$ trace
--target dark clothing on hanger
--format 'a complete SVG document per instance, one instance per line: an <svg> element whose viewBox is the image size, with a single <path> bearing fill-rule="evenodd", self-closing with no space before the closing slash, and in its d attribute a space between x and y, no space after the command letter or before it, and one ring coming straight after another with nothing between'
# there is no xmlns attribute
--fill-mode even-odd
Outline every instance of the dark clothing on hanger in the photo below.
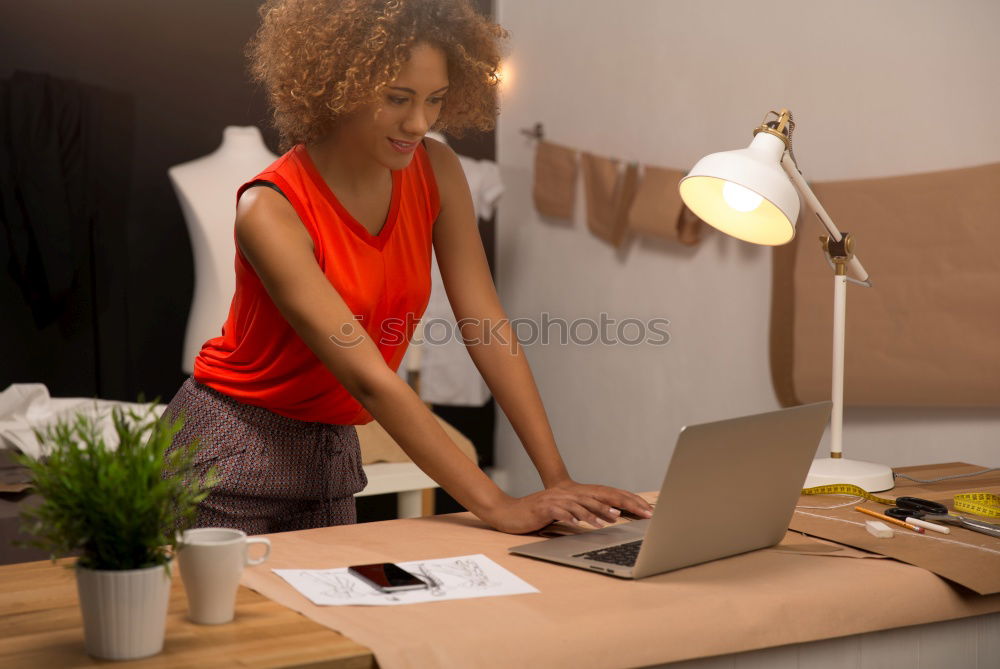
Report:
<svg viewBox="0 0 1000 669"><path fill-rule="evenodd" d="M88 140L89 129L85 92L79 84L56 79L43 74L16 72L13 76L0 82L0 221L7 247L7 269L30 308L37 328L42 328L57 320L67 307L67 299L90 252L89 236L95 212L95 187L96 171L91 164L92 154Z"/></svg>

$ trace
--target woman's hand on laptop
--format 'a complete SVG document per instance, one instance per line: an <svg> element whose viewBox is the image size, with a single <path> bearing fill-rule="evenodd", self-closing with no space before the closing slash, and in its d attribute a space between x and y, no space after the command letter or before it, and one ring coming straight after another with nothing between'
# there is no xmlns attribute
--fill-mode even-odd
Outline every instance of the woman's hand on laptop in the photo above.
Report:
<svg viewBox="0 0 1000 669"><path fill-rule="evenodd" d="M651 518L653 509L652 505L639 495L631 492L607 486L592 484L582 484L567 478L566 480L548 487L570 489L594 495L597 499L605 501L609 504L615 517L610 522L615 522L622 513L635 519Z"/></svg>
<svg viewBox="0 0 1000 669"><path fill-rule="evenodd" d="M633 493L608 486L583 484L568 479L544 490L519 498L508 497L489 513L490 518L483 518L500 531L516 534L533 532L555 521L575 523L585 522L595 527L599 527L616 522L619 518L623 509L641 518L649 518L653 508L643 499Z"/></svg>

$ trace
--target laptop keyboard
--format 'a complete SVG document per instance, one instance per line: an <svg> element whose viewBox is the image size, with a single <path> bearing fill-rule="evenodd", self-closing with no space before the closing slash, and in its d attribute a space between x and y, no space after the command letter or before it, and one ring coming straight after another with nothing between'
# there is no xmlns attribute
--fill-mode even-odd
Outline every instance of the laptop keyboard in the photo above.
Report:
<svg viewBox="0 0 1000 669"><path fill-rule="evenodd" d="M596 561L625 566L634 566L638 554L643 540L635 541L595 550L572 556Z"/></svg>

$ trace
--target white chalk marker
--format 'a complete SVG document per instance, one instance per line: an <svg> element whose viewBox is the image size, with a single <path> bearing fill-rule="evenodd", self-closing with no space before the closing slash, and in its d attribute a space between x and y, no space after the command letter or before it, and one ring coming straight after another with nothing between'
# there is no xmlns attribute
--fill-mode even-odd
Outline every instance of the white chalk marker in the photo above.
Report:
<svg viewBox="0 0 1000 669"><path fill-rule="evenodd" d="M942 525L940 525L915 518L907 518L905 521L914 525L928 529L945 534L950 534L950 528Z"/></svg>

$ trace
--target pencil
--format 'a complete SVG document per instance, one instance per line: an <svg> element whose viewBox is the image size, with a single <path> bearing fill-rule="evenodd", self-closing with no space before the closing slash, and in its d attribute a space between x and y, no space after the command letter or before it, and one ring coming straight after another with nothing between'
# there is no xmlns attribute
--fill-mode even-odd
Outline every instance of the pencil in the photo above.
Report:
<svg viewBox="0 0 1000 669"><path fill-rule="evenodd" d="M880 519L887 522L910 529L919 533L925 533L925 529L911 524L862 507L856 505L855 510Z"/></svg>

